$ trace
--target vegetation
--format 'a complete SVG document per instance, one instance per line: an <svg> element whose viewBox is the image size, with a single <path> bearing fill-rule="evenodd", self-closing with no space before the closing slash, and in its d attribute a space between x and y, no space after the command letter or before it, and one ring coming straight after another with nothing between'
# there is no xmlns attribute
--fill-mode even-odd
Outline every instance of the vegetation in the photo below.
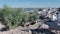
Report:
<svg viewBox="0 0 60 34"><path fill-rule="evenodd" d="M29 13L29 19L28 17L29 20L27 21L31 22L35 21L39 18L38 17L36 13Z"/></svg>
<svg viewBox="0 0 60 34"><path fill-rule="evenodd" d="M9 27L10 28L15 27L19 25L24 25L24 24L29 22L36 21L38 17L37 17L36 13L24 13L21 8L10 8L5 5L4 6L4 7L0 9L0 20L4 22L3 23L4 25Z"/></svg>
<svg viewBox="0 0 60 34"><path fill-rule="evenodd" d="M37 11L42 11L44 9L41 8Z"/></svg>

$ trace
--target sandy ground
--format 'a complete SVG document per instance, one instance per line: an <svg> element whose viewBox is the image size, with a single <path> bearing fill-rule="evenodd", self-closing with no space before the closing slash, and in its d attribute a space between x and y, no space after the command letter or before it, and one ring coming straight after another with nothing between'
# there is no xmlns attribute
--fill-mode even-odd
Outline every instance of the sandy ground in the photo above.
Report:
<svg viewBox="0 0 60 34"><path fill-rule="evenodd" d="M7 30L9 31L5 31L1 32L0 30L0 34L31 34L31 31L27 32L29 31L21 31L23 30L32 29L36 29L39 25L38 24L40 23L35 23L37 24L31 25L30 24L29 28L25 27L22 27L20 26L13 29ZM47 28L48 28L48 26L43 24L42 24L41 28L44 28L42 27ZM0 28L1 28L5 26L0 23ZM60 34L60 32L60 31L58 31L55 33ZM55 31L53 30L52 30L53 32ZM58 32L59 32L59 33L58 33Z"/></svg>
<svg viewBox="0 0 60 34"><path fill-rule="evenodd" d="M5 31L1 32L0 30L0 34L32 34L30 33L25 31L21 31L23 28L23 27L20 26L14 29L10 29L9 31ZM26 28L24 28L24 29L25 29Z"/></svg>
<svg viewBox="0 0 60 34"><path fill-rule="evenodd" d="M29 34L31 33L24 31L20 31L23 29L28 29L26 27L22 27L20 26L13 29L9 29L11 30L1 32L0 30L0 34ZM1 24L1 21L0 24L0 29L4 27L5 27L5 26Z"/></svg>

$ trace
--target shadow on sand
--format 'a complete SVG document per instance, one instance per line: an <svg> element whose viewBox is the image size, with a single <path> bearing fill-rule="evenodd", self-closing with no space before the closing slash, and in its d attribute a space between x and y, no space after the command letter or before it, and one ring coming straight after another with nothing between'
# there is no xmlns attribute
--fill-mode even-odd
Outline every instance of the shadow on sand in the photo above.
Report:
<svg viewBox="0 0 60 34"><path fill-rule="evenodd" d="M54 34L56 33L49 31L51 30L43 29L35 29L30 31L32 31L32 34Z"/></svg>

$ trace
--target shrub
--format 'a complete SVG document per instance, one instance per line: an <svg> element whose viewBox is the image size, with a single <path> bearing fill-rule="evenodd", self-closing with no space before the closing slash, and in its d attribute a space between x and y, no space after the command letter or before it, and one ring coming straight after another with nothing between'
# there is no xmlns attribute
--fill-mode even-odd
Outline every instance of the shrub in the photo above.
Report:
<svg viewBox="0 0 60 34"><path fill-rule="evenodd" d="M13 10L13 8L9 8L5 6L0 12L0 16L2 20L3 18L4 24L4 25L8 26L10 28L17 26L18 26L19 22L20 24L22 20L24 15L25 15L22 10L22 9L17 8L19 9L14 8Z"/></svg>
<svg viewBox="0 0 60 34"><path fill-rule="evenodd" d="M29 13L28 21L32 23L35 22L36 22L37 18L38 20L38 15L35 13Z"/></svg>
<svg viewBox="0 0 60 34"><path fill-rule="evenodd" d="M15 27L19 25L24 25L24 24L29 22L36 21L38 16L37 17L36 13L31 13L27 14L29 13L25 13L21 10L23 9L17 8L10 8L6 6L4 6L3 9L0 10L0 18L4 23L3 24L8 27L10 28Z"/></svg>

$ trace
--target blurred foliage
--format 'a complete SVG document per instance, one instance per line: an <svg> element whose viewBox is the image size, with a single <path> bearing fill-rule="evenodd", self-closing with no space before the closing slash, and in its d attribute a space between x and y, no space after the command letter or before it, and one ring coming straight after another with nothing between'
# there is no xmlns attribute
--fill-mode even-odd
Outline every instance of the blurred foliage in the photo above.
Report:
<svg viewBox="0 0 60 34"><path fill-rule="evenodd" d="M4 25L9 27L10 28L15 27L19 25L23 25L28 22L35 21L39 18L37 17L36 13L24 13L21 8L11 8L5 5L4 5L2 9L0 9L0 21L1 19L4 23L3 22Z"/></svg>
<svg viewBox="0 0 60 34"><path fill-rule="evenodd" d="M28 21L31 22L36 21L38 19L38 15L34 12L35 13L30 12L29 14Z"/></svg>
<svg viewBox="0 0 60 34"><path fill-rule="evenodd" d="M42 11L44 9L41 8L37 11Z"/></svg>

